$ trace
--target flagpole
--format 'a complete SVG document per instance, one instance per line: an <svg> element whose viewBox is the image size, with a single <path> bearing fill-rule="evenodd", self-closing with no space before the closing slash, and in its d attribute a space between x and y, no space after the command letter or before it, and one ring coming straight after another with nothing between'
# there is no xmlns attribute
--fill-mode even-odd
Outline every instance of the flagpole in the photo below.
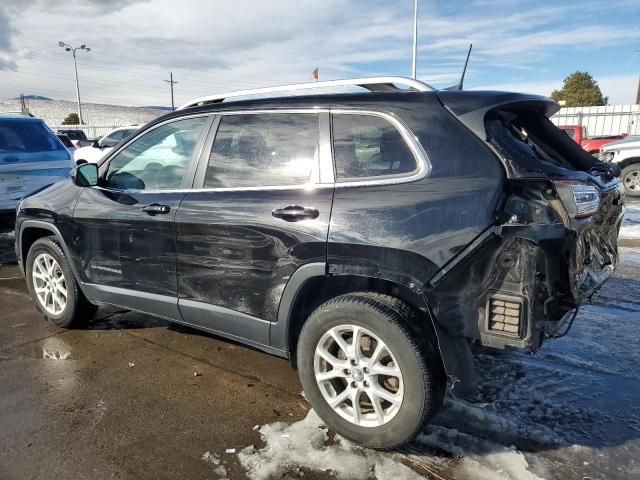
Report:
<svg viewBox="0 0 640 480"><path fill-rule="evenodd" d="M412 72L412 76L415 80L417 78L416 74L417 52L417 29L418 7L418 0L414 0L414 19L413 42L413 51Z"/></svg>

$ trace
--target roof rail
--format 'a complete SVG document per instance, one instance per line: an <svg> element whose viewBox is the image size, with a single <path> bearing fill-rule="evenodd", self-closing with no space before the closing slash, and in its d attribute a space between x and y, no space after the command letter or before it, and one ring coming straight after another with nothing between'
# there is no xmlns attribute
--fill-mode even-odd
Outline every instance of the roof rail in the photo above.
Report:
<svg viewBox="0 0 640 480"><path fill-rule="evenodd" d="M372 92L394 92L403 91L396 85L403 85L409 87L408 89L412 91L433 91L435 89L429 85L420 81L410 78L398 76L386 76L384 77L371 77L323 81L284 85L237 91L226 93L196 98L180 106L178 110L200 105L223 102L225 100L231 98L291 91L350 86L356 86L364 88Z"/></svg>

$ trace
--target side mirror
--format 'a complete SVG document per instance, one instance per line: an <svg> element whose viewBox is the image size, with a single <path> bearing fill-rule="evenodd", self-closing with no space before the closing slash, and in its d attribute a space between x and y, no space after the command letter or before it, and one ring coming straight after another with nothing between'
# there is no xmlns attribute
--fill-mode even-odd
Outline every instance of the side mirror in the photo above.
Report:
<svg viewBox="0 0 640 480"><path fill-rule="evenodd" d="M93 142L92 147L95 148L100 148L99 140L98 142L97 140Z"/></svg>
<svg viewBox="0 0 640 480"><path fill-rule="evenodd" d="M74 184L80 187L90 187L98 185L98 166L93 163L85 163L78 166L71 170L71 178Z"/></svg>

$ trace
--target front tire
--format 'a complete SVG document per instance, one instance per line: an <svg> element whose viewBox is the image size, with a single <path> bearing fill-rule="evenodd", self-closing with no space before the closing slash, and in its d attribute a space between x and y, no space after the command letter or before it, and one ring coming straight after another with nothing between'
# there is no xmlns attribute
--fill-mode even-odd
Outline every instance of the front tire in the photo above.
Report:
<svg viewBox="0 0 640 480"><path fill-rule="evenodd" d="M70 328L93 318L97 310L96 306L91 304L84 296L80 290L74 277L70 266L60 246L53 237L44 237L35 241L29 250L26 261L26 277L28 289L37 309L41 312L48 321L62 328Z"/></svg>
<svg viewBox="0 0 640 480"><path fill-rule="evenodd" d="M622 171L622 176L623 182L625 189L625 194L631 197L640 197L640 163L635 163L625 167Z"/></svg>
<svg viewBox="0 0 640 480"><path fill-rule="evenodd" d="M304 325L299 339L297 353L299 375L307 398L312 406L329 427L342 436L363 446L375 448L395 448L413 439L441 407L446 386L446 377L431 329L424 325L409 306L396 298L384 295L363 292L339 296L323 304L312 313Z"/></svg>

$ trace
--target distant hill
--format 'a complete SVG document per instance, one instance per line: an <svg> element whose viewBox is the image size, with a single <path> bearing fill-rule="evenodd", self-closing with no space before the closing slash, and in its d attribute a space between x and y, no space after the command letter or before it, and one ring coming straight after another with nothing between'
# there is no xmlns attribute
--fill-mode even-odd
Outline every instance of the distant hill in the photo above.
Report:
<svg viewBox="0 0 640 480"><path fill-rule="evenodd" d="M170 111L172 110L172 108L167 106L143 106L145 107L140 107L143 108L153 109L157 110Z"/></svg>
<svg viewBox="0 0 640 480"><path fill-rule="evenodd" d="M166 107L134 107L118 105L89 103L82 103L84 121L88 126L97 125L107 125L114 126L121 125L144 124L166 113ZM34 95L27 95L25 99L29 111L35 116L42 119L51 127L58 127L69 113L78 111L76 102L63 100L53 100L45 97ZM15 112L21 110L20 99L12 99L0 100L0 112Z"/></svg>
<svg viewBox="0 0 640 480"><path fill-rule="evenodd" d="M36 95L26 95L24 96L25 100L41 100L52 101L52 99L47 97ZM17 97L14 99L18 100L21 98Z"/></svg>

